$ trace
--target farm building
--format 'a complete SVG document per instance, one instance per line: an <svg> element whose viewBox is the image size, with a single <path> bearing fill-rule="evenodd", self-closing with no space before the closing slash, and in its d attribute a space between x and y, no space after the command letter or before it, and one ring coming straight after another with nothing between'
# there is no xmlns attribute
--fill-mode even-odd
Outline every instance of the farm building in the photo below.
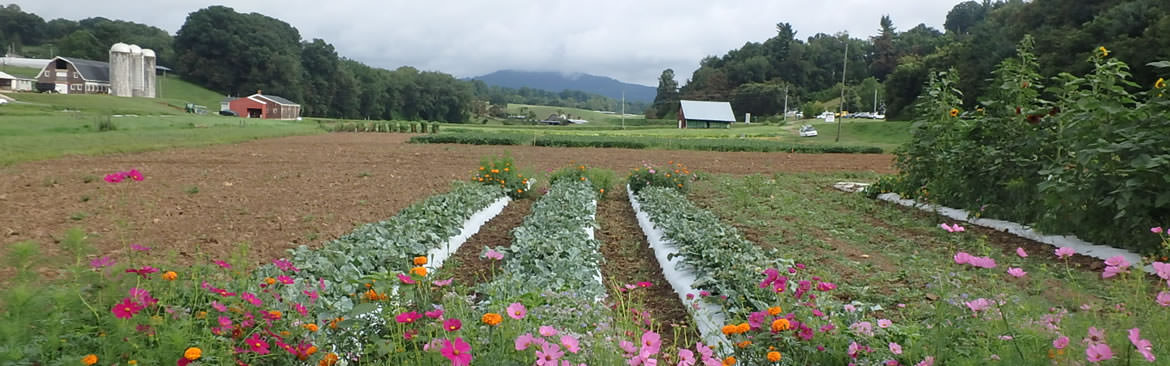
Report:
<svg viewBox="0 0 1170 366"><path fill-rule="evenodd" d="M142 48L136 45L130 45L123 43L116 43L109 49L110 71L110 94L115 96L132 97L141 97L154 98L156 94L156 56L153 50Z"/></svg>
<svg viewBox="0 0 1170 366"><path fill-rule="evenodd" d="M706 128L710 128L712 123L717 125L722 124L722 128L729 128L731 124L735 122L735 117L729 102L692 101L680 100L681 107L678 113L679 123L679 128L688 128L689 123L704 123Z"/></svg>
<svg viewBox="0 0 1170 366"><path fill-rule="evenodd" d="M109 75L110 69L108 63L104 62L62 57L58 56L45 65L38 76L36 88L39 91L48 91L52 90L64 94L105 94L109 93L110 83Z"/></svg>
<svg viewBox="0 0 1170 366"><path fill-rule="evenodd" d="M23 91L33 91L36 80L17 77L0 71L0 91L14 91L18 92Z"/></svg>
<svg viewBox="0 0 1170 366"><path fill-rule="evenodd" d="M300 117L301 107L300 105L281 97L272 95L263 95L259 90L257 93L247 97L238 98L228 102L230 109L242 117L248 118L279 119L292 120Z"/></svg>

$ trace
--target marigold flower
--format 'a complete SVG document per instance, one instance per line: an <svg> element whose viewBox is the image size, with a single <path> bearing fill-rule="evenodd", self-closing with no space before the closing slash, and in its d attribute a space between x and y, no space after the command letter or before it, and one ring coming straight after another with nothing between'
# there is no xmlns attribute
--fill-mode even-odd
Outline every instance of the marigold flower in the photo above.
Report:
<svg viewBox="0 0 1170 366"><path fill-rule="evenodd" d="M786 319L780 318L782 319L777 319L772 322L771 327L772 332L778 332L786 330L791 328L790 322Z"/></svg>
<svg viewBox="0 0 1170 366"><path fill-rule="evenodd" d="M1164 78L1160 78L1155 82L1154 87L1156 89L1160 89L1165 88L1166 84Z"/></svg>
<svg viewBox="0 0 1170 366"><path fill-rule="evenodd" d="M501 323L502 319L502 315L495 313L486 313L481 317L481 321L486 324L491 326L495 326Z"/></svg>
<svg viewBox="0 0 1170 366"><path fill-rule="evenodd" d="M737 363L737 359L733 356L729 356L722 361L722 365L725 366L731 366L736 364Z"/></svg>
<svg viewBox="0 0 1170 366"><path fill-rule="evenodd" d="M264 279L265 283L270 286L275 284L277 279L269 277Z"/></svg>
<svg viewBox="0 0 1170 366"><path fill-rule="evenodd" d="M313 323L307 323L309 324L304 324L302 327L312 332L317 332L319 329L317 325Z"/></svg>
<svg viewBox="0 0 1170 366"><path fill-rule="evenodd" d="M420 266L424 265L428 263L428 261L427 257L423 256L418 256L413 258L413 264L416 266Z"/></svg>
<svg viewBox="0 0 1170 366"><path fill-rule="evenodd" d="M743 349L741 348L746 348L750 346L752 343L752 341L748 340L747 340L737 343L737 347Z"/></svg>
<svg viewBox="0 0 1170 366"><path fill-rule="evenodd" d="M427 275L427 269L424 267L415 267L411 269L411 273L414 274L424 277Z"/></svg>
<svg viewBox="0 0 1170 366"><path fill-rule="evenodd" d="M329 353L324 356L322 360L319 361L318 366L332 366L338 362L339 358L335 353Z"/></svg>
<svg viewBox="0 0 1170 366"><path fill-rule="evenodd" d="M173 271L169 271L162 274L162 278L165 280L169 281L173 281L177 279L177 273Z"/></svg>
<svg viewBox="0 0 1170 366"><path fill-rule="evenodd" d="M344 317L339 317L330 321L330 326L329 324L330 329L337 329L338 325L338 323L344 320Z"/></svg>
<svg viewBox="0 0 1170 366"><path fill-rule="evenodd" d="M138 363L138 361L132 359L127 362L128 365L137 365Z"/></svg>
<svg viewBox="0 0 1170 366"><path fill-rule="evenodd" d="M736 329L737 333L741 334L750 331L751 327L749 324L745 322L738 325Z"/></svg>
<svg viewBox="0 0 1170 366"><path fill-rule="evenodd" d="M94 354L90 354L83 357L82 356L81 363L84 365L88 366L96 364L98 361L98 357Z"/></svg>
<svg viewBox="0 0 1170 366"><path fill-rule="evenodd" d="M959 110L956 108L952 108L950 111L950 116L953 117L957 117L959 114Z"/></svg>
<svg viewBox="0 0 1170 366"><path fill-rule="evenodd" d="M768 361L773 362L778 362L781 360L782 356L780 352L774 351L772 351L767 353L766 357L767 357Z"/></svg>
<svg viewBox="0 0 1170 366"><path fill-rule="evenodd" d="M186 359L192 361L196 360L200 358L202 353L201 349L197 347L191 347L186 349L183 356Z"/></svg>
<svg viewBox="0 0 1170 366"><path fill-rule="evenodd" d="M776 306L768 308L768 314L774 316L779 315L783 311L781 307L779 306Z"/></svg>
<svg viewBox="0 0 1170 366"><path fill-rule="evenodd" d="M725 325L721 330L724 335L731 335L736 333L738 328L734 325Z"/></svg>

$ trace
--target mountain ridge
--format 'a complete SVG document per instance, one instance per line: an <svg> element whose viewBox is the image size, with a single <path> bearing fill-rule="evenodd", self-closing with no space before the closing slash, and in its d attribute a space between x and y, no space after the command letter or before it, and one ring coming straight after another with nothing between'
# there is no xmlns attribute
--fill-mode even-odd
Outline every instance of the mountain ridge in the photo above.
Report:
<svg viewBox="0 0 1170 366"><path fill-rule="evenodd" d="M480 80L489 85L517 89L525 87L555 92L560 92L566 90L574 90L603 95L618 100L622 99L622 92L624 88L626 100L632 102L653 102L657 92L656 88L639 84L627 83L608 77L582 73L566 73L551 71L527 71L506 69L496 71L488 74L467 78L469 80Z"/></svg>

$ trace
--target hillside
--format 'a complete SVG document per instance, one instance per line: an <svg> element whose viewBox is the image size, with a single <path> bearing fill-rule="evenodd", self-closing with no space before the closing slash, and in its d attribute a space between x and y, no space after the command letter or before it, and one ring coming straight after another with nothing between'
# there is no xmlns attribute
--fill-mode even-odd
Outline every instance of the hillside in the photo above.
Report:
<svg viewBox="0 0 1170 366"><path fill-rule="evenodd" d="M509 70L502 70L470 79L481 80L490 85L516 89L525 87L555 92L566 90L575 90L597 94L620 100L624 88L626 101L635 102L652 102L656 95L656 88L648 86L621 82L612 78L587 74L565 74L557 72L536 72Z"/></svg>

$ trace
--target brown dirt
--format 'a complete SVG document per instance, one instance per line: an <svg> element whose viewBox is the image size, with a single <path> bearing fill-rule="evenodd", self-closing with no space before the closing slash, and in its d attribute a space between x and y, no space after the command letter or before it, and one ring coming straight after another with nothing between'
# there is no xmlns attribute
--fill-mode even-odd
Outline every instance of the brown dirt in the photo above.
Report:
<svg viewBox="0 0 1170 366"><path fill-rule="evenodd" d="M532 201L527 199L513 200L501 213L489 221L474 235L467 240L451 258L457 265L453 267L443 267L453 269L455 283L470 287L480 283L491 282L493 274L493 266L497 271L500 265L495 261L479 257L485 247L510 247L513 239L511 230L520 225L531 210Z"/></svg>
<svg viewBox="0 0 1170 366"><path fill-rule="evenodd" d="M173 250L190 259L199 254L225 258L242 243L248 243L249 260L256 263L285 255L285 250L302 244L315 246L352 230L356 225L386 219L410 204L448 188L448 181L467 178L483 156L511 153L519 165L538 171L563 167L571 163L602 167L624 172L648 162L684 161L696 171L738 174L784 172L862 171L893 172L891 155L752 153L611 149L407 144L408 134L327 134L267 139L229 145L98 156L77 156L26 163L0 168L0 250L15 242L32 240L40 243L44 258L43 268L57 266L64 254L57 241L68 227L80 227L89 233L97 254L123 256L132 242L166 251ZM111 185L100 180L106 173L137 168L147 177L146 181ZM0 279L11 274L0 272Z"/></svg>
<svg viewBox="0 0 1170 366"><path fill-rule="evenodd" d="M643 303L645 309L662 327L659 332L662 336L664 345L674 344L675 331L688 334L683 339L697 339L696 328L690 326L690 314L664 277L660 266L639 225L624 188L609 193L606 199L598 201L597 217L600 228L595 235L602 243L601 251L606 260L602 267L602 276L610 286L611 296L619 296L612 287L647 281L652 283L652 287L631 289ZM686 344L677 344L678 347L687 348Z"/></svg>

